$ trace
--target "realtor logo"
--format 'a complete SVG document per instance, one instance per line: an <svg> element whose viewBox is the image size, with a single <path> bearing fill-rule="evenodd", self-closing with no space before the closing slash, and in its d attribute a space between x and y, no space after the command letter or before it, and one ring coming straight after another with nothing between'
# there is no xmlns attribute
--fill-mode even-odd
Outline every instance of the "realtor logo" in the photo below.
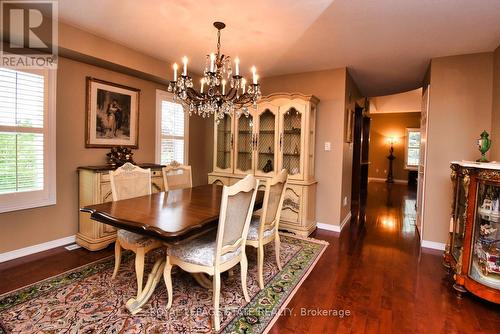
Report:
<svg viewBox="0 0 500 334"><path fill-rule="evenodd" d="M21 69L19 68L29 69L44 68L55 69L57 66L57 1L46 1L29 0L21 1L1 0L0 15L2 31L1 39L1 61L0 66Z"/></svg>

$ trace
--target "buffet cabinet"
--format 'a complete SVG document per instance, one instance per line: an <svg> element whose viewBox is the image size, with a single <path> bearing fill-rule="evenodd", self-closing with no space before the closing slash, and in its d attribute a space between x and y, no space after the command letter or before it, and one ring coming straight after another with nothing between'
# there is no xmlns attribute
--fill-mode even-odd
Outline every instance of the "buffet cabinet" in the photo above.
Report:
<svg viewBox="0 0 500 334"><path fill-rule="evenodd" d="M280 228L302 235L309 235L315 228L315 205L316 183L314 171L315 128L318 99L312 95L294 94L272 94L260 100L256 109L250 108L249 116L226 114L223 119L214 122L214 143L213 172L208 175L209 183L225 185L232 185L248 174L253 174L263 182L277 174L281 169L286 169L289 174L288 186L286 190L281 217Z"/></svg>
<svg viewBox="0 0 500 334"><path fill-rule="evenodd" d="M468 291L480 297L495 303L500 303L500 165L489 163L461 162L451 162L451 175L454 196L450 226L450 235L444 256L445 265L453 276L455 289L460 294Z"/></svg>
<svg viewBox="0 0 500 334"><path fill-rule="evenodd" d="M115 168L108 166L83 166L78 168L79 182L79 208L90 205L113 201L109 176L109 171ZM81 246L89 250L94 251L105 248L110 244L114 242L116 238L116 231L114 227L91 220L89 213L79 212L79 228L76 237L76 243ZM142 168L151 168L152 193L164 191L162 171L162 165L150 164L137 164Z"/></svg>

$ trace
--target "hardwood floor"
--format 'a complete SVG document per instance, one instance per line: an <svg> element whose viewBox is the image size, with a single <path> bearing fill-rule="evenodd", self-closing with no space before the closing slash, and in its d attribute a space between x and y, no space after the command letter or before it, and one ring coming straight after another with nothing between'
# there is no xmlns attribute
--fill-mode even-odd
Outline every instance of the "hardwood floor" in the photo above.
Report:
<svg viewBox="0 0 500 334"><path fill-rule="evenodd" d="M415 194L402 185L393 185L389 191L384 183L370 183L366 205L361 206L360 214L345 227L341 234L319 230L312 236L329 241L330 245L312 272L298 291L272 329L271 333L496 333L500 327L500 306L482 300L468 294L461 300L456 297L441 264L441 252L420 249L413 222ZM112 254L113 247L97 252L89 252L82 249L67 252L63 247L0 264L0 294ZM338 315L343 310L344 317Z"/></svg>

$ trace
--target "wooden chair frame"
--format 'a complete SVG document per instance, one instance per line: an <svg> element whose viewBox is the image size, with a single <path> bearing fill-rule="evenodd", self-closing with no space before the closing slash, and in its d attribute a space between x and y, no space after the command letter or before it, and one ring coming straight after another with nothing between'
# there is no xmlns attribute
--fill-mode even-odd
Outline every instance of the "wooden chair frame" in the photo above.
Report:
<svg viewBox="0 0 500 334"><path fill-rule="evenodd" d="M247 274L248 264L245 250L246 240L255 202L259 182L253 175L249 175L232 186L224 186L222 196L219 224L217 233L214 260L213 265L207 266L186 262L181 259L174 256L167 255L164 271L164 278L168 294L168 301L167 310L172 306L172 288L171 269L175 265L190 273L204 273L213 276L213 280L214 326L217 332L220 328L219 301L220 297L221 273L231 269L239 263L241 266L241 278L242 288L245 300L249 302L250 300L247 289ZM223 238L226 221L226 215L229 197L237 194L241 192L249 192L253 192L249 208L242 232L242 236L231 245L223 246ZM222 255L239 250L240 248L240 254L225 262L221 262Z"/></svg>
<svg viewBox="0 0 500 334"><path fill-rule="evenodd" d="M129 250L135 253L135 268L137 284L137 296L139 296L143 289L143 282L145 258L145 254L154 249L162 247L162 243L160 241L156 240L145 247L134 243L131 243L126 240L117 237L115 244L115 265L112 277L113 280L118 272L121 262L121 256L122 248ZM151 173L150 169L143 169L130 163L126 163L114 171L109 172L113 201L116 201L125 198L119 198L116 183L120 175L131 172L148 174L149 178L148 183L149 187L147 193L138 195L151 195Z"/></svg>
<svg viewBox="0 0 500 334"><path fill-rule="evenodd" d="M264 289L263 273L264 251L264 246L274 240L275 244L275 255L278 268L282 270L280 259L280 239L278 231L281 212L287 185L288 177L287 171L284 168L280 173L267 181L265 189L265 193L263 202L262 215L261 213L257 240L247 240L246 244L255 248L257 248L258 270L259 288ZM267 224L265 223L270 197L270 191L272 186L279 183L283 183L283 187L278 206L275 218L271 223ZM271 229L274 229L274 233L264 238L264 232Z"/></svg>
<svg viewBox="0 0 500 334"><path fill-rule="evenodd" d="M191 188L192 186L192 170L191 166L187 165L182 165L178 163L174 160L172 163L162 168L162 170L164 185L165 191L177 189L180 189L178 188L171 189L168 185L168 173L173 171L182 170L189 173L189 185L187 185L181 188Z"/></svg>

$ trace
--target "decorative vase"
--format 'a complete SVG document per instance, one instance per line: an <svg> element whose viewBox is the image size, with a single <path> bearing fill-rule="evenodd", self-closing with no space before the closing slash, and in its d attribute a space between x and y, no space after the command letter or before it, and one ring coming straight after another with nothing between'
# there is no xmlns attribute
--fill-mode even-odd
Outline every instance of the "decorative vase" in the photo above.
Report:
<svg viewBox="0 0 500 334"><path fill-rule="evenodd" d="M481 162L488 162L486 155L487 151L490 149L491 145L491 141L489 138L489 134L485 131L484 130L481 134L479 139L477 140L478 148L481 153L481 158L476 161Z"/></svg>

